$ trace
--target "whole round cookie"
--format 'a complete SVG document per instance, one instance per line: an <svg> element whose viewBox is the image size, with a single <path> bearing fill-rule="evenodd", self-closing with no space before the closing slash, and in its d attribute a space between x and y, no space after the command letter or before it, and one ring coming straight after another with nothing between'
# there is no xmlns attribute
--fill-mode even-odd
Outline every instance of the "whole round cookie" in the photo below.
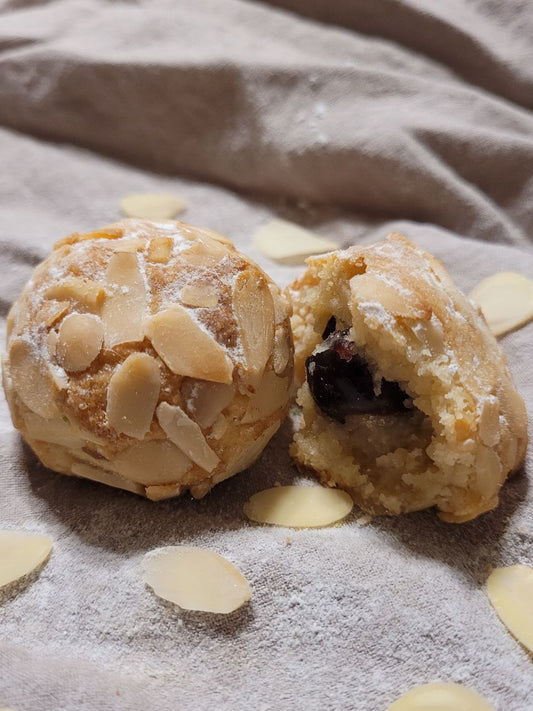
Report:
<svg viewBox="0 0 533 711"><path fill-rule="evenodd" d="M288 301L268 276L220 234L173 221L152 222L132 219L113 224L88 234L74 234L57 243L51 256L39 265L8 316L7 352L3 364L3 381L14 424L44 464L57 472L88 478L138 493L154 500L172 497L189 488L194 497L202 497L214 484L252 465L279 427L287 409L293 372L293 352Z"/></svg>
<svg viewBox="0 0 533 711"><path fill-rule="evenodd" d="M397 514L435 506L442 519L461 523L497 506L498 493L508 474L523 462L527 442L525 405L514 388L504 354L479 312L458 289L440 262L402 236L394 233L385 240L367 248L356 247L308 259L307 272L288 289L295 311L292 319L297 377L305 381L297 396L303 409L300 428L290 449L297 462L315 470L325 483L345 488L362 508L372 513Z"/></svg>

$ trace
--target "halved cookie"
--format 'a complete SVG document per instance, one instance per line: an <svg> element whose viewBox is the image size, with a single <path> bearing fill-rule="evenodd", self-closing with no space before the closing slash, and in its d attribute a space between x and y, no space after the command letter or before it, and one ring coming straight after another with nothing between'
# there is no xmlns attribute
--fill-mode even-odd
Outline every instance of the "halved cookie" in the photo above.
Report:
<svg viewBox="0 0 533 711"><path fill-rule="evenodd" d="M512 383L505 356L479 312L455 285L440 262L399 234L391 234L387 239L367 248L356 247L307 259L308 269L288 290L294 305L292 324L295 342L297 378L304 382L297 395L303 409L301 425L292 445L292 454L299 464L314 469L325 483L345 488L362 508L373 513L397 514L436 506L442 520L464 522L498 505L498 493L508 474L523 462L527 442L525 405Z"/></svg>

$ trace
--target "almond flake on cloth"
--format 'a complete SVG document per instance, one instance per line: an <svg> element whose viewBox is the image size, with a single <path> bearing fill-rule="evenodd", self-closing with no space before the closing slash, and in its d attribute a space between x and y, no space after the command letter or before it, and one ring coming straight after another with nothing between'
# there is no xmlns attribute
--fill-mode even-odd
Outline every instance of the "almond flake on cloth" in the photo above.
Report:
<svg viewBox="0 0 533 711"><path fill-rule="evenodd" d="M353 507L353 501L348 493L339 489L335 489L318 486L280 486L261 491L253 495L244 505L243 510L246 517L255 522L294 528L308 528L328 526L346 517L351 511Z"/></svg>
<svg viewBox="0 0 533 711"><path fill-rule="evenodd" d="M496 711L492 705L476 692L471 689L456 684L437 682L413 688L390 706L387 711Z"/></svg>
<svg viewBox="0 0 533 711"><path fill-rule="evenodd" d="M522 565L514 565L493 570L487 580L487 593L490 601L503 623L515 638L533 654L533 567Z"/></svg>
<svg viewBox="0 0 533 711"><path fill-rule="evenodd" d="M496 337L524 325L533 318L533 281L520 274L513 272L502 272L493 275L481 281L470 294L470 298L479 306L491 330Z"/></svg>
<svg viewBox="0 0 533 711"><path fill-rule="evenodd" d="M52 548L52 541L48 536L21 531L0 530L0 588L10 584L31 573L42 565L50 555Z"/></svg>
<svg viewBox="0 0 533 711"><path fill-rule="evenodd" d="M146 219L171 219L185 210L186 206L185 202L176 195L151 193L141 193L126 196L120 202L120 209L127 217Z"/></svg>
<svg viewBox="0 0 533 711"><path fill-rule="evenodd" d="M236 610L249 600L251 595L248 583L238 569L222 556L205 549L181 546L168 546L151 552L145 555L143 560L144 582L151 587L156 595L177 605L184 610L188 610L222 614L228 614Z"/></svg>
<svg viewBox="0 0 533 711"><path fill-rule="evenodd" d="M320 237L300 226L285 220L274 219L259 229L254 236L254 245L264 255L274 260L288 264L302 264L305 258L312 255L335 250L339 248L339 244Z"/></svg>

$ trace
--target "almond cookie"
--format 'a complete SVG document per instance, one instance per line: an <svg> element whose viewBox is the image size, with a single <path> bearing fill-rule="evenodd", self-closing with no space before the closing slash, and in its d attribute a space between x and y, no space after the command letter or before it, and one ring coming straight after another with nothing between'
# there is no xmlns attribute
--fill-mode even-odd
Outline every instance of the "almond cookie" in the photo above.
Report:
<svg viewBox="0 0 533 711"><path fill-rule="evenodd" d="M292 320L297 378L304 382L296 396L302 408L301 425L290 450L298 463L315 470L324 483L345 488L365 511L378 514L398 514L434 506L443 520L461 523L497 506L499 491L507 476L523 462L527 442L525 405L512 383L505 357L478 310L457 288L440 262L402 236L394 233L385 240L367 248L356 247L307 259L307 272L288 289L295 310Z"/></svg>
<svg viewBox="0 0 533 711"><path fill-rule="evenodd" d="M7 353L3 363L3 381L14 424L43 463L53 470L123 488L156 500L172 497L188 489L196 497L202 497L215 484L252 465L277 430L286 413L293 373L293 352L288 302L270 278L220 234L173 221L153 222L129 219L88 234L74 234L57 243L51 256L39 265L8 317Z"/></svg>

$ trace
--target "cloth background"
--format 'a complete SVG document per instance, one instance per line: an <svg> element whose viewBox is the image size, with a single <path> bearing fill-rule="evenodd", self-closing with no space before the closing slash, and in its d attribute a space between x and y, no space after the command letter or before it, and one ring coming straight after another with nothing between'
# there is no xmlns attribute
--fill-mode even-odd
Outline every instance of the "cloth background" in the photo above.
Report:
<svg viewBox="0 0 533 711"><path fill-rule="evenodd" d="M189 203L183 219L225 233L284 285L300 270L274 264L254 251L252 232L274 216L293 220L343 244L370 242L398 229L440 257L464 291L495 271L516 270L533 278L533 114L533 11L529 0L449 0L445 3L399 0L283 0L269 3L240 0L2 0L0 6L0 223L2 331L9 305L55 240L75 230L90 230L119 217L119 198L136 191L174 191ZM317 531L259 527L243 520L242 505L251 494L272 484L300 481L287 453L292 424L289 418L254 467L218 486L198 503L187 497L155 504L94 483L61 476L39 466L13 430L3 399L0 420L0 526L46 532L56 541L53 555L41 572L17 594L3 594L0 607L0 705L25 709L216 709L381 711L411 686L441 679L476 688L501 711L532 711L533 659L502 626L487 600L483 585L491 566L533 562L533 506L530 463L503 488L500 508L466 525L445 525L430 512L366 521L357 510L341 525ZM141 557L154 547L175 544L207 546L236 563L253 589L251 604L227 617L187 613L161 602L142 585ZM533 399L532 324L501 339L518 387L530 407Z"/></svg>

